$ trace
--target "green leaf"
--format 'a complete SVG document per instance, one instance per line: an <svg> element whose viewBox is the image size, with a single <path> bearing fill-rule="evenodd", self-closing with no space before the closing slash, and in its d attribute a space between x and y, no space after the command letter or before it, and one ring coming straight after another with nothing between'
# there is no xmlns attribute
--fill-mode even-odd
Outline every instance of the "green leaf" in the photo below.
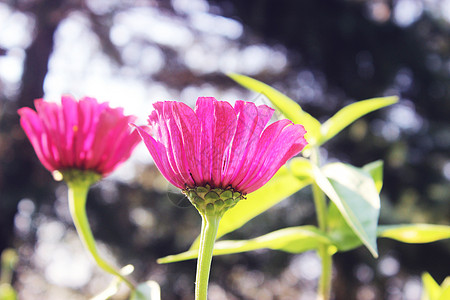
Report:
<svg viewBox="0 0 450 300"><path fill-rule="evenodd" d="M0 283L0 300L15 300L17 299L17 295L15 291L12 286L8 283Z"/></svg>
<svg viewBox="0 0 450 300"><path fill-rule="evenodd" d="M264 94L281 113L287 118L297 124L302 124L308 132L305 137L310 145L314 145L320 138L320 130L321 126L320 122L309 114L303 111L299 104L277 90L264 83L252 78L238 74L229 74L227 75L241 85L257 93Z"/></svg>
<svg viewBox="0 0 450 300"><path fill-rule="evenodd" d="M440 296L438 300L446 300L450 299L450 285L442 285L442 291ZM450 277L446 277L446 278L445 282L449 282Z"/></svg>
<svg viewBox="0 0 450 300"><path fill-rule="evenodd" d="M281 229L253 239L247 240L228 240L216 242L213 254L216 255L222 255L238 253L251 251L259 249L266 249L279 250L291 253L299 253L317 249L320 243L331 244L330 239L326 236L327 235L314 226L309 225L305 226L293 227ZM158 263L168 263L180 261L197 258L197 250L192 249L188 251L180 254L165 257L158 260Z"/></svg>
<svg viewBox="0 0 450 300"><path fill-rule="evenodd" d="M133 291L130 297L130 300L160 300L161 296L160 287L158 283L150 280L140 284L137 286L136 290Z"/></svg>
<svg viewBox="0 0 450 300"><path fill-rule="evenodd" d="M439 300L441 293L442 293L441 288L439 285L432 277L429 273L426 273L422 274L422 280L424 288L423 292L422 293L422 300Z"/></svg>
<svg viewBox="0 0 450 300"><path fill-rule="evenodd" d="M318 144L320 145L324 143L333 137L349 125L358 119L367 114L383 107L394 104L398 101L398 97L392 96L391 97L375 98L367 100L359 101L344 107L340 110L333 116L321 125L321 138Z"/></svg>
<svg viewBox="0 0 450 300"><path fill-rule="evenodd" d="M382 160L377 160L362 167L363 170L370 174L374 181L377 189L378 193L380 193L383 185L383 166L384 164Z"/></svg>
<svg viewBox="0 0 450 300"><path fill-rule="evenodd" d="M337 247L339 251L348 251L363 245L363 243L361 239L347 223L347 222L344 218L335 204L332 201L329 205L327 219L329 231L329 235L333 242Z"/></svg>
<svg viewBox="0 0 450 300"><path fill-rule="evenodd" d="M276 173L272 179L261 188L247 196L247 199L241 201L234 207L225 213L220 223L217 235L217 239L226 234L239 228L258 215L264 212L279 202L303 188L312 182L311 177L306 176L307 168L312 165L305 163L306 159L299 158L295 158L290 161L289 166L293 165L298 176L301 172L304 177L299 178L285 166L284 166ZM191 247L191 249L198 249L199 238L198 237Z"/></svg>
<svg viewBox="0 0 450 300"><path fill-rule="evenodd" d="M403 224L399 225L389 225L379 226L378 231L378 236L388 238L394 239L406 243L428 243L444 239L450 238L450 226L443 225L423 224Z"/></svg>
<svg viewBox="0 0 450 300"><path fill-rule="evenodd" d="M376 238L378 219L380 207L380 201L378 192L374 181L370 175L362 169L341 163L334 163L324 166L322 169L314 168L314 174L316 182L328 197L333 201L346 223L365 246L367 247L374 257L378 257L377 251ZM338 242L338 246L341 250L348 247L340 236L342 227L338 222L334 223L329 220L330 224L330 233L333 239Z"/></svg>

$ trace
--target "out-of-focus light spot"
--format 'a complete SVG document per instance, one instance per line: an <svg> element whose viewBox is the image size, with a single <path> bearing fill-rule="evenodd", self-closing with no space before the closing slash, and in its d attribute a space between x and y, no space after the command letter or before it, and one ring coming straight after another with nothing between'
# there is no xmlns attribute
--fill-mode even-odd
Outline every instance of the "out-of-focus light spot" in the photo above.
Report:
<svg viewBox="0 0 450 300"><path fill-rule="evenodd" d="M195 45L189 49L186 53L184 59L185 64L194 71L201 73L208 73L215 72L218 68L218 61L216 57L213 52L207 51L200 45Z"/></svg>
<svg viewBox="0 0 450 300"><path fill-rule="evenodd" d="M141 227L148 228L152 227L155 223L154 217L152 213L149 211L145 209L140 207L135 207L137 208L132 209L130 213L130 221L134 223L136 225Z"/></svg>
<svg viewBox="0 0 450 300"><path fill-rule="evenodd" d="M130 42L131 38L131 34L127 27L122 24L117 24L115 22L110 30L110 38L113 43L118 46L124 46L128 44Z"/></svg>
<svg viewBox="0 0 450 300"><path fill-rule="evenodd" d="M422 294L422 284L420 278L416 277L412 277L408 279L404 285L403 291L403 295L402 299L409 300L413 300L422 299L418 296Z"/></svg>
<svg viewBox="0 0 450 300"><path fill-rule="evenodd" d="M123 1L113 0L87 0L85 3L91 11L99 15L102 15L110 12Z"/></svg>
<svg viewBox="0 0 450 300"><path fill-rule="evenodd" d="M74 253L69 245L63 244L65 245L58 245L52 252L47 254L51 257L45 268L45 277L49 282L57 285L70 287L73 288L80 288L88 283L92 274L92 265L85 253Z"/></svg>
<svg viewBox="0 0 450 300"><path fill-rule="evenodd" d="M0 3L0 46L7 48L11 48L15 47L24 48L28 46L31 42L34 23L33 23L32 19L28 17L24 14L19 12L12 12L6 4Z"/></svg>
<svg viewBox="0 0 450 300"><path fill-rule="evenodd" d="M384 256L379 260L378 267L380 273L387 277L390 277L395 275L399 272L400 268L400 264L399 264L398 260L391 256Z"/></svg>
<svg viewBox="0 0 450 300"><path fill-rule="evenodd" d="M17 207L19 212L19 213L30 216L35 210L35 206L34 202L31 199L25 198L21 200L20 200Z"/></svg>
<svg viewBox="0 0 450 300"><path fill-rule="evenodd" d="M17 214L14 218L14 224L15 228L20 235L25 235L29 233L31 228L31 217L21 214Z"/></svg>
<svg viewBox="0 0 450 300"><path fill-rule="evenodd" d="M23 198L25 199L20 200L17 207L18 211L14 218L14 224L15 228L20 235L26 235L31 232L30 231L32 226L32 214L34 213L35 209L35 205L33 201L27 198Z"/></svg>
<svg viewBox="0 0 450 300"><path fill-rule="evenodd" d="M392 142L398 139L400 135L400 131L399 127L394 124L388 123L384 123L379 132L381 133L381 134L387 141Z"/></svg>
<svg viewBox="0 0 450 300"><path fill-rule="evenodd" d="M39 227L37 233L38 239L43 242L56 242L60 240L63 236L66 230L64 225L60 222L54 221L49 221L42 223Z"/></svg>
<svg viewBox="0 0 450 300"><path fill-rule="evenodd" d="M321 83L317 79L314 73L308 70L304 70L299 73L297 77L296 83L298 87L296 90L296 98L306 102L310 102L317 99L321 94L323 90Z"/></svg>
<svg viewBox="0 0 450 300"><path fill-rule="evenodd" d="M159 48L155 47L145 47L142 52L140 63L140 69L145 75L152 74L159 72L164 66L165 64L165 57L163 53Z"/></svg>
<svg viewBox="0 0 450 300"><path fill-rule="evenodd" d="M139 36L153 42L175 48L182 48L187 47L193 42L193 35L188 29L176 20L168 16L164 16L154 8L146 7L145 8L131 9L118 14L114 20L117 24L126 26L131 32L132 30L134 36Z"/></svg>
<svg viewBox="0 0 450 300"><path fill-rule="evenodd" d="M358 300L373 300L377 299L377 294L375 288L372 286L363 286L358 288L356 293L357 297Z"/></svg>
<svg viewBox="0 0 450 300"><path fill-rule="evenodd" d="M370 19L380 23L386 22L390 18L391 12L390 8L389 7L386 2L380 1L371 1L367 2L367 8Z"/></svg>
<svg viewBox="0 0 450 300"><path fill-rule="evenodd" d="M356 277L360 282L364 283L368 283L372 281L374 276L374 271L368 265L364 264L361 264L357 266L355 272Z"/></svg>
<svg viewBox="0 0 450 300"><path fill-rule="evenodd" d="M408 132L412 132L413 133L418 131L422 128L423 124L423 120L416 112L413 105L411 101L401 101L403 102L391 107L388 113L388 120L399 127L399 128Z"/></svg>
<svg viewBox="0 0 450 300"><path fill-rule="evenodd" d="M449 181L450 181L450 161L446 162L443 166L442 171L444 177Z"/></svg>
<svg viewBox="0 0 450 300"><path fill-rule="evenodd" d="M10 50L6 56L0 56L0 78L8 84L13 84L18 83L21 79L23 68L24 53L22 49L15 48Z"/></svg>
<svg viewBox="0 0 450 300"><path fill-rule="evenodd" d="M269 54L268 52L270 51L267 47L260 45L253 45L245 48L241 55L240 64L240 69L247 74L251 75L256 74L264 70Z"/></svg>
<svg viewBox="0 0 450 300"><path fill-rule="evenodd" d="M422 14L423 10L423 3L418 0L398 0L395 5L394 10L394 20L399 26L406 27L410 25L420 18Z"/></svg>
<svg viewBox="0 0 450 300"><path fill-rule="evenodd" d="M413 75L411 70L406 68L403 68L398 71L394 80L397 87L402 91L407 91L412 86L413 82Z"/></svg>
<svg viewBox="0 0 450 300"><path fill-rule="evenodd" d="M307 252L302 254L296 255L291 262L289 266L290 271L294 274L297 278L312 281L314 281L318 279L321 273L321 265L320 260L317 255L313 252Z"/></svg>
<svg viewBox="0 0 450 300"><path fill-rule="evenodd" d="M197 30L210 34L219 35L232 39L236 39L240 37L243 32L243 28L242 24L232 19L214 15L206 13L197 13L191 15L190 20L192 27Z"/></svg>
<svg viewBox="0 0 450 300"><path fill-rule="evenodd" d="M450 23L450 0L444 0L439 3L441 4L440 11L445 20Z"/></svg>
<svg viewBox="0 0 450 300"><path fill-rule="evenodd" d="M172 0L172 5L176 12L180 13L181 14L185 14L201 12L207 12L209 9L209 5L207 1L203 0Z"/></svg>

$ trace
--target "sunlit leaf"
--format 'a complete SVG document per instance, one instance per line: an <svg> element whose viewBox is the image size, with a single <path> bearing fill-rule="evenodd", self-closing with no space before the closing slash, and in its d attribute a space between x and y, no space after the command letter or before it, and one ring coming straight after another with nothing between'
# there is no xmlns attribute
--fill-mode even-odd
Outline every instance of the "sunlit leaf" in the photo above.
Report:
<svg viewBox="0 0 450 300"><path fill-rule="evenodd" d="M305 137L310 145L314 145L320 138L320 129L321 125L320 122L309 114L303 111L299 104L277 90L264 83L252 78L238 74L229 74L227 75L241 85L257 93L260 93L266 96L279 111L287 118L298 124L302 124L308 132Z"/></svg>
<svg viewBox="0 0 450 300"><path fill-rule="evenodd" d="M258 190L248 195L246 199L241 201L234 207L225 213L220 223L217 235L218 238L241 227L250 220L262 213L289 196L311 183L312 179L306 175L299 179L294 173L289 170L287 166L283 166L268 183ZM297 173L307 173L306 168L308 167L301 158L295 158L290 161L289 166L293 164ZM191 245L191 249L198 249L199 238Z"/></svg>
<svg viewBox="0 0 450 300"><path fill-rule="evenodd" d="M428 243L444 239L450 238L450 226L443 225L423 224L403 224L401 225L386 225L378 227L378 233L379 237L391 238L405 243Z"/></svg>
<svg viewBox="0 0 450 300"><path fill-rule="evenodd" d="M327 218L329 231L329 235L335 245L337 246L338 250L343 252L348 251L363 245L363 243L361 239L349 225L342 215L339 210L333 202L329 203L329 208Z"/></svg>
<svg viewBox="0 0 450 300"><path fill-rule="evenodd" d="M377 252L376 237L380 203L379 195L373 179L368 173L361 169L342 163L333 163L325 166L321 169L315 167L314 172L316 183L333 202L347 224L366 247L367 247L374 257L378 256ZM331 229L330 234L334 240L341 241L340 248L342 250L348 246L343 242L345 241L340 235L341 226L337 226ZM329 225L333 225L332 221Z"/></svg>
<svg viewBox="0 0 450 300"><path fill-rule="evenodd" d="M216 242L213 254L216 255L222 255L238 253L251 251L259 249L266 249L279 250L291 253L300 253L310 250L314 250L318 248L319 244L330 244L331 242L327 236L315 226L300 226L281 229L253 239L245 240L228 240ZM180 254L165 257L158 260L158 263L168 263L192 259L196 258L198 250L190 250Z"/></svg>
<svg viewBox="0 0 450 300"><path fill-rule="evenodd" d="M318 144L323 144L356 120L369 113L376 110L386 106L391 105L397 102L398 97L393 96L389 97L377 98L356 102L349 105L345 107L340 110L333 116L321 125L321 138Z"/></svg>
<svg viewBox="0 0 450 300"><path fill-rule="evenodd" d="M432 277L429 273L425 273L423 274L422 275L422 281L424 289L423 288L422 296L422 300L438 300L441 293L441 288L439 285Z"/></svg>
<svg viewBox="0 0 450 300"><path fill-rule="evenodd" d="M377 160L362 167L363 170L369 173L372 177L375 183L378 193L380 193L383 185L383 166L384 164L382 160Z"/></svg>
<svg viewBox="0 0 450 300"><path fill-rule="evenodd" d="M138 285L135 291L133 291L130 297L130 300L160 300L161 296L160 287L158 283L150 280L150 281L145 282Z"/></svg>
<svg viewBox="0 0 450 300"><path fill-rule="evenodd" d="M289 163L289 169L294 176L298 179L303 181L305 180L309 182L312 182L313 175L311 162L309 159L298 157L291 159Z"/></svg>
<svg viewBox="0 0 450 300"><path fill-rule="evenodd" d="M8 283L0 283L0 300L15 300L17 299L17 295L15 291L12 286Z"/></svg>
<svg viewBox="0 0 450 300"><path fill-rule="evenodd" d="M423 287L424 287L422 294L421 300L448 300L450 295L450 277L447 277L444 281L441 286L435 281L429 273L423 273L422 276Z"/></svg>

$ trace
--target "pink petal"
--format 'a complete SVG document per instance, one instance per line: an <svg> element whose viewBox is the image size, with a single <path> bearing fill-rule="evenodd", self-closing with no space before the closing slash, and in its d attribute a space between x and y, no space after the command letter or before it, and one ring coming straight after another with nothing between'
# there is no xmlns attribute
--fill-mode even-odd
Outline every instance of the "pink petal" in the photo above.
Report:
<svg viewBox="0 0 450 300"><path fill-rule="evenodd" d="M212 182L212 159L213 151L212 147L213 143L213 137L215 128L214 109L214 104L217 100L211 97L201 97L197 100L195 113L196 112L200 125L201 131L200 154L201 152L200 166L202 170L203 178L204 181L211 184Z"/></svg>
<svg viewBox="0 0 450 300"><path fill-rule="evenodd" d="M226 185L231 184L234 188L245 177L254 159L254 156L258 148L258 141L263 130L273 114L274 110L265 105L263 105L256 107L253 103L249 102L237 101L235 107L239 114L238 125L233 143L231 158L232 164L227 172L228 178Z"/></svg>
<svg viewBox="0 0 450 300"><path fill-rule="evenodd" d="M190 186L194 186L194 182L190 173L189 166L187 162L185 150L183 143L183 137L177 124L174 109L176 102L165 102L164 115L166 122L170 139L170 143L172 147L172 152L173 160L175 161L176 167L179 173L184 180L185 183Z"/></svg>
<svg viewBox="0 0 450 300"><path fill-rule="evenodd" d="M265 158L272 147L278 136L286 126L292 125L292 122L288 120L284 119L271 124L263 132L261 137L258 142L255 142L250 146L255 147L254 155L248 157L246 161L246 165L248 166L245 170L241 170L242 174L231 184L239 190L244 190L248 182L252 179L255 174L259 169Z"/></svg>
<svg viewBox="0 0 450 300"><path fill-rule="evenodd" d="M201 127L196 114L190 107L185 104L177 101L173 108L173 115L182 137L182 142L186 155L189 172L193 178L195 186L196 185L204 183L201 165L201 157L202 153L200 151L201 131Z"/></svg>
<svg viewBox="0 0 450 300"><path fill-rule="evenodd" d="M43 146L43 141L42 136L44 132L43 125L41 120L35 111L27 107L25 107L18 110L19 115L21 116L20 123L32 145L39 159L46 169L47 168L51 172L55 170L55 162L52 158L51 154L47 148Z"/></svg>
<svg viewBox="0 0 450 300"><path fill-rule="evenodd" d="M215 108L214 113L215 126L212 147L212 185L219 187L223 181L224 173L224 169L225 169L229 159L230 144L232 139L235 134L237 123L236 115L235 115L233 107L227 102L221 101L215 101L214 104Z"/></svg>
<svg viewBox="0 0 450 300"><path fill-rule="evenodd" d="M183 179L171 168L168 160L167 153L167 148L161 143L157 141L149 134L144 130L144 127L140 127L132 124L137 130L143 140L151 155L156 165L164 177L171 183L175 186L181 189L185 188Z"/></svg>
<svg viewBox="0 0 450 300"><path fill-rule="evenodd" d="M303 136L306 132L302 125L296 124L298 125L292 125L285 128L276 139L276 141L272 144L272 148L268 151L264 160L260 166L258 171L248 183L244 183L246 192L249 193L258 189L261 187L271 179L279 169L289 159L300 152L305 147L307 143Z"/></svg>

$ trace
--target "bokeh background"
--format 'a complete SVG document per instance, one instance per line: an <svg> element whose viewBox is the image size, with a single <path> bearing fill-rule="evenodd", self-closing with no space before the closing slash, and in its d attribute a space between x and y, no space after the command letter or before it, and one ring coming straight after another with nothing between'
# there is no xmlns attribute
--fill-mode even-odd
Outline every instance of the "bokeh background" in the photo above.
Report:
<svg viewBox="0 0 450 300"><path fill-rule="evenodd" d="M16 248L20 259L12 280L20 299L86 299L105 288L111 279L97 268L83 250L74 230L68 211L66 185L52 180L51 174L41 166L18 123L17 108L33 105L33 99L44 97L50 101L59 101L61 94L88 95L124 108L128 114L136 114L143 125L154 101L179 100L193 106L198 96L211 96L232 102L238 99L265 103L264 97L245 90L226 77L224 73L237 72L262 80L288 95L319 120L325 120L348 103L378 96L399 95L399 103L363 118L326 144L322 153L327 161L339 160L360 166L378 159L385 160L385 179L380 220L382 224L420 222L450 225L450 0L259 0L65 0L2 0L0 4L0 249ZM119 266L129 263L135 264L134 279L155 280L162 286L162 299L193 299L196 261L157 265L156 258L186 250L200 231L200 217L184 198L160 176L145 148L141 145L129 161L106 179L95 185L90 192L87 206L89 218L102 253ZM450 273L450 244L448 240L425 245L407 245L381 238L378 244L381 257L376 261L363 247L334 256L334 299L419 299L421 291L420 275L427 270L439 282ZM210 290L211 299L313 299L320 270L320 261L314 252L295 255L261 249L255 252L218 257L213 260ZM315 223L311 191L306 188L226 237L245 240L287 226ZM127 290L123 289L115 299L125 299Z"/></svg>

